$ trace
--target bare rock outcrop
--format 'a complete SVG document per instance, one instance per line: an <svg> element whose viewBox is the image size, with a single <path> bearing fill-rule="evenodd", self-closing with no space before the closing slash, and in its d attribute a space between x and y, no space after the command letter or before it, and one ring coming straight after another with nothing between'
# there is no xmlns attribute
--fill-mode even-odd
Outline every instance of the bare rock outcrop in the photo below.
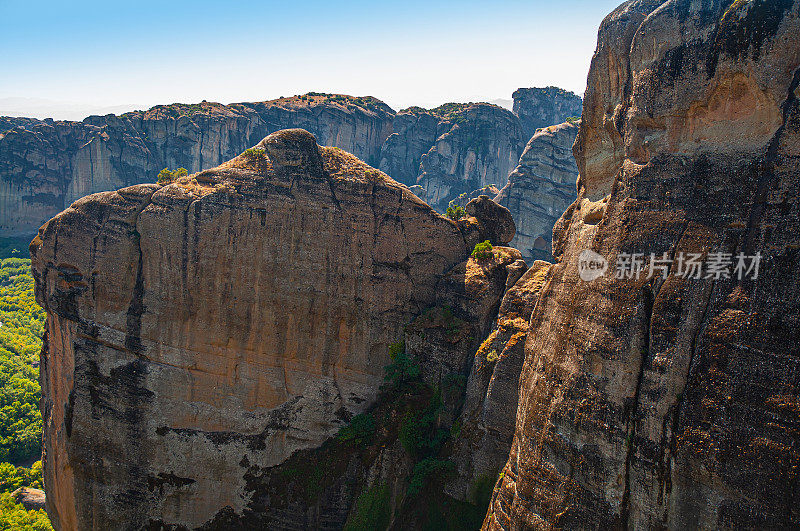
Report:
<svg viewBox="0 0 800 531"><path fill-rule="evenodd" d="M582 111L582 101L581 97L569 91L556 87L551 86L543 88L519 88L513 94L513 111L519 118L527 138L532 137L538 129L561 123L572 117L580 116Z"/></svg>
<svg viewBox="0 0 800 531"><path fill-rule="evenodd" d="M505 245L512 241L516 232L516 226L514 220L510 211L506 208L491 199L486 195L481 195L466 204L465 210L467 215L476 219L480 222L483 228L483 232L491 243L495 245Z"/></svg>
<svg viewBox="0 0 800 531"><path fill-rule="evenodd" d="M447 124L442 123L442 118L435 110L427 110L416 106L399 111L395 116L393 122L393 131L381 147L379 168L400 182L409 186L416 186L420 171L420 162L423 156L431 149L437 138L447 130Z"/></svg>
<svg viewBox="0 0 800 531"><path fill-rule="evenodd" d="M530 135L525 133L518 116L496 105L450 103L430 110L414 107L396 113L377 98L314 93L263 102L227 104L212 103L160 105L146 111L136 111L120 115L92 116L80 122L0 117L0 236L32 236L42 223L84 195L152 181L161 169L185 167L190 173L228 161L276 130L299 127L314 133L321 144L346 150L410 187L422 183L424 192L418 195L443 213L450 199L492 184L502 187ZM536 105L558 107L560 88L539 96Z"/></svg>
<svg viewBox="0 0 800 531"><path fill-rule="evenodd" d="M445 477L450 477L449 443L467 435L466 429L458 430L467 378L475 351L489 328L508 286L515 283L525 268L517 250L497 246L490 257L470 258L454 266L437 281L435 303L403 328L402 340L392 344L393 362L395 379L387 379L377 401L335 437L316 448L300 450L278 466L266 467L250 461L246 463L247 490L253 493L245 509L240 512L220 512L204 529L342 529L415 529L438 528L475 529L484 518L491 486L482 480L485 487L479 497L471 487L450 496L441 489ZM514 420L510 420L503 455L507 455ZM465 476L463 482L469 486L473 478ZM417 494L410 490L416 484Z"/></svg>
<svg viewBox="0 0 800 531"><path fill-rule="evenodd" d="M460 414L461 436L454 442L453 459L458 472L446 487L446 492L458 499L469 499L471 485L487 480L492 483L507 460L514 433L518 399L519 378L525 356L524 347L529 329L530 316L546 280L551 264L537 260L529 270L523 260L507 265L507 282L495 325L475 353L467 382L463 408Z"/></svg>
<svg viewBox="0 0 800 531"><path fill-rule="evenodd" d="M426 190L426 201L439 212L444 212L450 202L463 193L467 194L490 185L504 184L509 173L516 165L525 144L526 137L516 116L504 109L494 105L478 103L474 104L448 104L437 109L442 118L440 126L444 130L436 137L434 145L420 158L420 174L416 182Z"/></svg>
<svg viewBox="0 0 800 531"><path fill-rule="evenodd" d="M531 318L521 377L515 437L483 527L490 529L617 528L640 529L785 529L799 526L797 390L800 386L796 352L800 319L800 232L800 102L800 4L797 0L697 2L685 0L635 0L624 3L603 21L588 79L588 87L575 154L580 173L577 198L555 226L553 251L556 259Z"/></svg>
<svg viewBox="0 0 800 531"><path fill-rule="evenodd" d="M22 487L12 492L11 496L14 501L22 505L27 510L38 510L45 509L46 501L45 492L40 489L26 487Z"/></svg>
<svg viewBox="0 0 800 531"><path fill-rule="evenodd" d="M552 236L553 228L561 215L577 197L576 184L578 169L572 151L580 120L546 127L537 131L528 143L520 158L518 166L509 175L507 183L493 199L510 210L516 223L516 234L510 245L520 250L529 262L537 259L552 261Z"/></svg>
<svg viewBox="0 0 800 531"><path fill-rule="evenodd" d="M388 345L401 337L404 326L436 301L436 282L470 253L459 225L439 215L399 184L338 148L319 148L313 136L301 129L276 132L242 155L222 165L164 185L140 185L85 197L44 225L31 245L37 300L48 312L41 366L45 439L44 466L48 511L56 529L121 528L151 525L196 528L207 522L223 522L260 504L252 474L280 465L294 452L316 447L374 401L388 360Z"/></svg>

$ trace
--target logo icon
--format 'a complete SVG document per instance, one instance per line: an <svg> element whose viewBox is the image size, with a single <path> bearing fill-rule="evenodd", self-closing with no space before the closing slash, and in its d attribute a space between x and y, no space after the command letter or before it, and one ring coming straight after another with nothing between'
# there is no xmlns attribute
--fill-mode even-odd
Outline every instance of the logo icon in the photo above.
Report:
<svg viewBox="0 0 800 531"><path fill-rule="evenodd" d="M591 250L587 249L582 251L578 258L578 269L580 278L584 281L589 282L594 280L604 275L608 269L608 261L601 255Z"/></svg>

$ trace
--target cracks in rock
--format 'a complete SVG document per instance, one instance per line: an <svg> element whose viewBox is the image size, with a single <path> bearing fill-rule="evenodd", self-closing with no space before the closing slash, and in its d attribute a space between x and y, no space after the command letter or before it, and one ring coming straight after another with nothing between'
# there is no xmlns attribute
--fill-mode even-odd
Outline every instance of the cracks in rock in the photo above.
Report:
<svg viewBox="0 0 800 531"><path fill-rule="evenodd" d="M411 292L411 298L410 302L415 306L413 312L416 314L420 313L423 309L418 300L416 300L415 295L418 291L414 275L411 274L411 257L409 253L409 249L408 238L406 232L405 224L403 220L402 212L402 208L404 200L403 192L399 191L398 197L397 208L395 212L395 216L399 220L402 236L402 240L406 249L406 255L402 263L409 267L403 267L407 278L412 287Z"/></svg>
<svg viewBox="0 0 800 531"><path fill-rule="evenodd" d="M136 276L130 303L127 311L126 322L125 347L132 352L141 355L143 349L140 336L141 332L141 321L142 315L146 309L143 300L144 296L143 275L143 254L141 246L141 235L138 229L140 216L143 211L151 204L153 196L156 190L153 190L142 204L135 214L133 222L133 229L131 235L132 241L136 248L137 256Z"/></svg>
<svg viewBox="0 0 800 531"><path fill-rule="evenodd" d="M336 206L339 211L343 210L340 202L336 195L333 180L328 172L323 169L323 175L329 187L331 195L331 198L336 205Z"/></svg>
<svg viewBox="0 0 800 531"><path fill-rule="evenodd" d="M782 123L770 141L764 158L758 161L758 167L753 169L759 172L759 176L747 227L743 251L747 254L753 254L755 247L757 235L755 233L765 213L769 192L777 178L775 174L775 167L779 157L778 151L783 134L789 118L790 111L797 106L798 101L795 92L800 84L800 67L794 73L793 77L788 89L787 98L782 105Z"/></svg>
<svg viewBox="0 0 800 531"><path fill-rule="evenodd" d="M642 337L639 342L634 342L634 348L639 348L640 360L634 394L630 402L626 406L626 450L624 476L624 489L620 509L621 527L628 528L630 516L630 507L631 469L634 452L636 433L636 426L639 407L639 400L650 349L650 341L654 300L652 288L648 283L642 287L641 317L643 321L640 333Z"/></svg>

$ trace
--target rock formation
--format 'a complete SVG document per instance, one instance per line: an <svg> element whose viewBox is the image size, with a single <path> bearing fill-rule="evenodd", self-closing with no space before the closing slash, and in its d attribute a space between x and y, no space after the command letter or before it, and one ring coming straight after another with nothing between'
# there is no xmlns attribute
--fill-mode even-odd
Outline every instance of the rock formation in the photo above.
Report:
<svg viewBox="0 0 800 531"><path fill-rule="evenodd" d="M473 191L489 185L504 184L508 174L516 165L526 139L518 120L513 114L497 106L480 104L449 104L436 109L441 119L434 145L420 158L420 174L416 182L426 190L426 201L440 212L444 212L450 201L465 193L469 195Z"/></svg>
<svg viewBox="0 0 800 531"><path fill-rule="evenodd" d="M552 235L553 264L537 260L530 269L512 243L546 238L547 231L523 216L519 236L511 212L557 210L545 197L572 188L567 147L577 125L567 123L536 133L499 198L510 210L481 195L465 204L466 215L455 223L442 217L404 186L338 148L318 146L313 136L301 129L276 132L227 163L165 184L139 185L85 197L44 225L31 246L37 299L48 312L42 363L46 505L57 529L108 528L230 529L235 528L469 528L481 521L486 529L618 528L795 528L800 526L797 343L800 338L800 203L800 0L630 0L607 17L600 29L576 142L577 197L555 223ZM369 160L398 174L436 206L488 185L522 134L519 121L484 103L400 112L385 143L325 133L364 151ZM39 142L30 157L59 161L58 142L75 132L63 124L19 120L6 147ZM143 162L155 152L187 152L179 141L199 118L186 111L168 124L189 129L148 133L159 140L129 140ZM99 144L120 137L104 124L86 144L81 175L107 163ZM311 114L325 110L313 94L293 103ZM360 102L383 123L377 102ZM469 255L484 239L496 247Z"/></svg>
<svg viewBox="0 0 800 531"><path fill-rule="evenodd" d="M266 102L224 105L212 103L164 105L120 115L93 116L79 122L0 117L0 236L32 236L42 223L84 195L152 181L161 169L183 167L192 173L233 158L271 132L297 126L313 132L322 144L343 148L409 186L424 185L416 193L442 213L450 200L462 193L476 197L473 192L490 184L502 187L529 137L515 114L491 104L447 104L429 110L413 107L397 113L376 98L310 93ZM542 92L521 102L522 115L561 116L551 109L562 108L562 89L523 89Z"/></svg>
<svg viewBox="0 0 800 531"><path fill-rule="evenodd" d="M458 433L466 381L476 349L497 314L501 298L509 286L515 284L525 268L517 250L497 245L490 256L479 259L472 257L452 267L436 283L435 303L405 327L402 336L404 341L393 344L394 356L407 355L406 362L420 371L416 377L406 373L407 385L398 389L388 379L379 398L359 417L364 421L358 439L351 432L341 432L318 448L300 450L278 466L266 467L249 460L246 464L247 493L250 501L242 511L223 510L202 529L338 529L348 525L356 529L409 529L430 528L477 529L485 514L488 501L476 496L474 485L484 485L483 491L489 495L491 486L483 477L476 481L471 470L455 471L464 485L462 491L446 494L442 488L443 476L449 476L447 458L451 451L445 441L459 441L467 432ZM458 224L467 231L477 225L485 227L491 222L489 218L468 218ZM512 417L505 424L508 435L501 458L507 456L514 425ZM412 495L411 487L414 483L423 491ZM354 429L355 418L346 429Z"/></svg>
<svg viewBox="0 0 800 531"><path fill-rule="evenodd" d="M120 528L148 524L196 527L228 513L241 515L254 499L248 474L280 465L298 450L317 447L375 399L388 359L388 344L402 337L403 326L436 301L436 281L471 252L468 242L488 237L480 231L488 221L470 217L470 231L439 215L399 184L338 148L319 148L310 134L300 129L276 132L234 160L166 185L139 185L85 197L44 225L31 245L37 300L48 312L42 359L45 437L44 466L48 511L57 529Z"/></svg>
<svg viewBox="0 0 800 531"><path fill-rule="evenodd" d="M26 487L21 487L12 492L11 496L14 501L22 505L27 510L36 510L45 509L45 501L46 497L44 491L38 489Z"/></svg>
<svg viewBox="0 0 800 531"><path fill-rule="evenodd" d="M506 461L514 433L518 399L519 377L524 359L524 347L529 328L528 322L532 311L547 278L551 264L537 260L529 270L522 259L507 266L506 284L503 288L504 294L498 311L495 325L475 353L467 382L464 407L460 415L462 437L454 442L453 460L458 472L446 487L446 491L456 499L468 499L470 485L483 479L493 482Z"/></svg>
<svg viewBox="0 0 800 531"><path fill-rule="evenodd" d="M432 147L438 137L449 129L448 123L442 123L442 117L434 110L428 110L418 107L412 107L401 111L395 115L393 123L393 131L381 147L379 168L400 182L409 186L415 186L420 173L420 162L422 158Z"/></svg>
<svg viewBox="0 0 800 531"><path fill-rule="evenodd" d="M795 229L800 221L800 45L800 0L696 2L685 0L632 0L622 5L603 21L589 75L582 124L574 150L579 169L578 197L555 226L553 247L556 260L531 317L520 381L519 407L513 444L484 524L486 529L618 528L639 529L786 529L800 526L798 487L798 373L796 349L800 319L800 233ZM592 281L582 280L587 248L608 260L608 271ZM697 258L703 269L687 269Z"/></svg>
<svg viewBox="0 0 800 531"><path fill-rule="evenodd" d="M520 119L526 138L533 136L537 129L564 122L567 118L580 116L582 111L582 100L580 96L560 88L551 86L544 88L520 88L513 93L513 111Z"/></svg>
<svg viewBox="0 0 800 531"><path fill-rule="evenodd" d="M510 244L521 251L525 259L531 263L537 259L552 261L551 247L553 227L561 215L576 198L576 183L578 171L572 152L572 147L580 124L579 120L543 128L537 131L528 143L520 158L518 166L509 175L507 183L494 199L512 212L516 226L516 235Z"/></svg>
<svg viewBox="0 0 800 531"><path fill-rule="evenodd" d="M193 105L178 104L155 107L145 112L137 111L120 115L92 116L81 122L72 122L18 118L0 118L0 233L5 236L15 235L32 236L42 223L85 195L153 181L161 169L183 167L192 172L217 165L236 156L271 132L292 127L302 127L316 134L322 144L339 147L376 165L382 143L391 132L394 111L375 98L310 93L306 95L264 102L225 105L205 102Z"/></svg>

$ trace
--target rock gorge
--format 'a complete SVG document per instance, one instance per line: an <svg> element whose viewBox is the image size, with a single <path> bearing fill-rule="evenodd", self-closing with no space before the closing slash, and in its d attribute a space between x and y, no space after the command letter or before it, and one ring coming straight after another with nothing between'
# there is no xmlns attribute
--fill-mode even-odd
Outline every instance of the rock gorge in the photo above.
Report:
<svg viewBox="0 0 800 531"><path fill-rule="evenodd" d="M160 185L139 185L85 197L44 225L31 246L37 297L48 313L42 370L47 506L56 529L419 528L549 529L564 528L794 528L800 524L797 342L800 338L800 236L800 178L800 0L630 0L611 13L600 27L580 124L570 122L535 133L496 201L480 196L466 203L464 219L450 221L384 173L300 130L279 131L222 165ZM459 116L492 111L474 105L445 115L411 108L380 149L358 155L398 175L419 163L431 184L467 159L429 153L416 130L436 131L452 145L471 145ZM761 256L758 274L686 278L682 256ZM577 195L554 224L551 261L525 261L546 250L546 229L519 215L558 208L551 197L568 202ZM608 270L593 281L582 280L579 259L587 248L607 259ZM615 267L636 252L644 259L641 274L615 275ZM566 149L576 131L577 191ZM657 270L649 264L651 254L670 265ZM481 253L474 244L489 239L495 248ZM439 202L462 192L440 188ZM554 179L540 173L548 165L557 167Z"/></svg>

